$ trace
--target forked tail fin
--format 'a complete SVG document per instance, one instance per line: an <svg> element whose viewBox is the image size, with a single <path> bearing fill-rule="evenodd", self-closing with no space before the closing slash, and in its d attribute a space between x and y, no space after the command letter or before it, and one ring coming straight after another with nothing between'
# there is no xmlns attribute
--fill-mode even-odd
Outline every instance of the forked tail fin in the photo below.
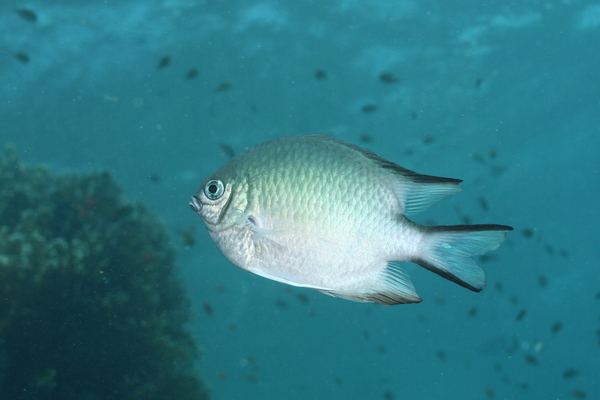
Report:
<svg viewBox="0 0 600 400"><path fill-rule="evenodd" d="M425 242L422 253L411 261L447 279L473 291L480 292L485 285L485 273L476 263L473 257L484 254L488 251L497 249L505 239L506 232L514 230L511 226L488 224L482 225L466 225L422 227L425 234Z"/></svg>

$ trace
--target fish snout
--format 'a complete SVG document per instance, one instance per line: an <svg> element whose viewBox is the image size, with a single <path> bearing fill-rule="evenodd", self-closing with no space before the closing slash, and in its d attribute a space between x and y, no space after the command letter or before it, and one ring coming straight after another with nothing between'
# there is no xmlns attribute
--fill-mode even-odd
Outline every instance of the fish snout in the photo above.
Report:
<svg viewBox="0 0 600 400"><path fill-rule="evenodd" d="M189 204L192 210L196 212L196 213L200 213L202 209L202 205L197 195L193 195Z"/></svg>

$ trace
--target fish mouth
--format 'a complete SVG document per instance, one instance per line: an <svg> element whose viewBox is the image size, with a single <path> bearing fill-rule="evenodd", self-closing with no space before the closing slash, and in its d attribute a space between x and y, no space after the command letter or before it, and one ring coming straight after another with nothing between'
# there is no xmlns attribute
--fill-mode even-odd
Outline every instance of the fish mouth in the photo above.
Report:
<svg viewBox="0 0 600 400"><path fill-rule="evenodd" d="M197 213L198 213L199 215L202 210L202 205L199 199L195 194L194 197L193 195L189 204L192 210Z"/></svg>

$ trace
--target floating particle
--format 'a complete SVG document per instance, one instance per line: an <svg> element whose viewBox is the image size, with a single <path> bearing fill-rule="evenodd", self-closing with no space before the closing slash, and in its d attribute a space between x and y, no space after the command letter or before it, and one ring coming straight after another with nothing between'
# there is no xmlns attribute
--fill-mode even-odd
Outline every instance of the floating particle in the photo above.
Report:
<svg viewBox="0 0 600 400"><path fill-rule="evenodd" d="M497 291L499 292L503 292L504 288L502 283L500 282L496 282L494 286Z"/></svg>
<svg viewBox="0 0 600 400"><path fill-rule="evenodd" d="M533 366L537 366L538 365L538 361L536 357L535 356L531 354L527 354L525 357L525 361L529 364Z"/></svg>
<svg viewBox="0 0 600 400"><path fill-rule="evenodd" d="M490 399L494 399L495 398L495 394L493 390L489 387L487 387L485 388L485 392L486 396Z"/></svg>
<svg viewBox="0 0 600 400"><path fill-rule="evenodd" d="M513 295L513 296L510 297L510 302L515 305L519 303L519 301L518 297Z"/></svg>
<svg viewBox="0 0 600 400"><path fill-rule="evenodd" d="M163 69L169 66L171 62L171 56L167 55L165 55L160 59L158 64L157 65L157 69Z"/></svg>
<svg viewBox="0 0 600 400"><path fill-rule="evenodd" d="M53 368L47 368L35 374L33 380L32 385L39 389L50 390L56 386L55 377L56 379L57 371Z"/></svg>
<svg viewBox="0 0 600 400"><path fill-rule="evenodd" d="M219 147L222 153L231 159L232 158L235 156L235 152L232 147L228 145L223 143L219 143Z"/></svg>
<svg viewBox="0 0 600 400"><path fill-rule="evenodd" d="M500 363L496 362L494 365L494 368L495 372L499 373L502 372L502 365Z"/></svg>
<svg viewBox="0 0 600 400"><path fill-rule="evenodd" d="M513 336L511 346L506 350L507 354L515 354L520 348L520 343L516 336Z"/></svg>
<svg viewBox="0 0 600 400"><path fill-rule="evenodd" d="M468 314L468 316L472 318L476 316L478 311L477 307L473 307L471 308L470 308L467 314Z"/></svg>
<svg viewBox="0 0 600 400"><path fill-rule="evenodd" d="M289 304L285 301L280 299L276 301L275 304L277 306L280 308L285 309L289 309Z"/></svg>
<svg viewBox="0 0 600 400"><path fill-rule="evenodd" d="M553 334L556 334L562 330L564 325L563 324L562 322L558 321L552 324L550 329Z"/></svg>
<svg viewBox="0 0 600 400"><path fill-rule="evenodd" d="M252 383L258 383L258 379L256 375L252 374L246 374L245 377L246 380Z"/></svg>
<svg viewBox="0 0 600 400"><path fill-rule="evenodd" d="M483 82L483 78L477 78L475 81L475 86L476 88L480 88Z"/></svg>
<svg viewBox="0 0 600 400"><path fill-rule="evenodd" d="M426 135L423 139L423 143L427 145L433 143L434 141L434 137L431 135Z"/></svg>
<svg viewBox="0 0 600 400"><path fill-rule="evenodd" d="M339 386L342 385L343 382L341 378L337 377L334 378L334 383Z"/></svg>
<svg viewBox="0 0 600 400"><path fill-rule="evenodd" d="M209 302L203 302L202 306L205 311L209 317L213 317L214 315L214 310L212 306Z"/></svg>
<svg viewBox="0 0 600 400"><path fill-rule="evenodd" d="M416 120L418 117L418 113L414 111L409 114L412 120Z"/></svg>
<svg viewBox="0 0 600 400"><path fill-rule="evenodd" d="M534 234L534 230L531 228L525 228L521 231L522 235L526 238L532 238Z"/></svg>
<svg viewBox="0 0 600 400"><path fill-rule="evenodd" d="M24 52L16 52L15 54L14 52L14 57L19 61L24 64L26 64L30 62L30 58L28 54Z"/></svg>
<svg viewBox="0 0 600 400"><path fill-rule="evenodd" d="M108 101L116 103L120 103L122 100L120 98L115 96L105 95L104 98L105 101Z"/></svg>
<svg viewBox="0 0 600 400"><path fill-rule="evenodd" d="M526 315L527 311L525 309L521 309L517 315L515 319L516 322L520 322Z"/></svg>
<svg viewBox="0 0 600 400"><path fill-rule="evenodd" d="M548 284L548 279L543 275L539 275L538 278L538 283L541 288L543 288L547 286Z"/></svg>
<svg viewBox="0 0 600 400"><path fill-rule="evenodd" d="M483 164L485 161L482 155L478 153L474 153L476 154L473 154L473 158L475 162L477 162L481 164Z"/></svg>
<svg viewBox="0 0 600 400"><path fill-rule="evenodd" d="M571 391L571 396L576 399L584 399L587 397L587 393L584 391L580 390L576 390L572 392Z"/></svg>
<svg viewBox="0 0 600 400"><path fill-rule="evenodd" d="M252 368L252 370L256 372L260 371L261 367L260 366L256 361L256 359L253 355L249 355L247 358L248 363Z"/></svg>
<svg viewBox="0 0 600 400"><path fill-rule="evenodd" d="M363 333L363 337L366 341L367 340L370 338L370 332L367 330L366 329Z"/></svg>
<svg viewBox="0 0 600 400"><path fill-rule="evenodd" d="M220 380L226 379L227 376L226 376L225 372L221 371L219 371L217 375L218 379L222 379Z"/></svg>
<svg viewBox="0 0 600 400"><path fill-rule="evenodd" d="M37 14L33 11L29 9L21 8L23 9L16 9L15 12L22 18L30 22L36 22L38 19Z"/></svg>
<svg viewBox="0 0 600 400"><path fill-rule="evenodd" d="M189 71L185 74L184 78L188 80L196 78L199 74L199 70L195 68L192 68L188 70Z"/></svg>
<svg viewBox="0 0 600 400"><path fill-rule="evenodd" d="M327 79L327 72L322 69L316 69L314 73L314 77L318 80L323 80Z"/></svg>
<svg viewBox="0 0 600 400"><path fill-rule="evenodd" d="M380 345L377 346L377 352L382 355L386 354L387 353L387 349L386 346L380 344Z"/></svg>
<svg viewBox="0 0 600 400"><path fill-rule="evenodd" d="M527 391L529 389L530 385L526 382L519 382L518 384L517 382L517 387L522 390L525 391Z"/></svg>
<svg viewBox="0 0 600 400"><path fill-rule="evenodd" d="M378 108L376 105L372 104L367 104L361 107L361 111L366 114L369 114L374 112L378 110Z"/></svg>
<svg viewBox="0 0 600 400"><path fill-rule="evenodd" d="M229 323L228 325L228 329L231 331L233 331L237 330L237 324L233 323Z"/></svg>
<svg viewBox="0 0 600 400"><path fill-rule="evenodd" d="M596 301L597 300L600 300L600 291L598 291L595 296Z"/></svg>
<svg viewBox="0 0 600 400"><path fill-rule="evenodd" d="M569 254L567 250L563 249L561 249L559 253L561 257L565 258L568 257Z"/></svg>
<svg viewBox="0 0 600 400"><path fill-rule="evenodd" d="M492 146L489 150L488 155L490 159L495 159L497 156L497 152L495 148L493 147Z"/></svg>
<svg viewBox="0 0 600 400"><path fill-rule="evenodd" d="M306 294L302 293L298 293L297 292L296 297L301 303L306 305L307 304L309 303L309 298Z"/></svg>
<svg viewBox="0 0 600 400"><path fill-rule="evenodd" d="M575 368L567 368L563 373L563 378L566 380L572 379L580 374L580 370L579 370Z"/></svg>
<svg viewBox="0 0 600 400"><path fill-rule="evenodd" d="M227 291L227 287L226 286L221 284L218 284L214 286L214 290L218 292L223 293Z"/></svg>
<svg viewBox="0 0 600 400"><path fill-rule="evenodd" d="M398 82L398 79L390 72L383 72L379 75L379 79L382 83L389 84L394 84Z"/></svg>
<svg viewBox="0 0 600 400"><path fill-rule="evenodd" d="M386 400L394 400L394 398L395 398L393 394L390 390L385 390L383 394L383 398Z"/></svg>
<svg viewBox="0 0 600 400"><path fill-rule="evenodd" d="M436 303L440 305L445 305L447 301L446 300L444 297L436 297L435 300Z"/></svg>
<svg viewBox="0 0 600 400"><path fill-rule="evenodd" d="M150 174L149 177L150 181L157 184L160 183L160 175L156 173L152 173L154 174Z"/></svg>
<svg viewBox="0 0 600 400"><path fill-rule="evenodd" d="M193 247L196 243L196 241L193 235L193 234L195 230L192 226L185 231L180 232L179 235L182 242L185 247L190 248L188 247Z"/></svg>
<svg viewBox="0 0 600 400"><path fill-rule="evenodd" d="M470 216L465 215L461 217L462 222L467 225L471 225L472 224L472 220Z"/></svg>
<svg viewBox="0 0 600 400"><path fill-rule="evenodd" d="M485 254L478 257L479 261L480 261L483 263L485 263L493 260L497 260L498 258L499 257L493 254Z"/></svg>
<svg viewBox="0 0 600 400"><path fill-rule="evenodd" d="M481 208L483 211L487 211L489 210L489 206L487 201L483 196L479 196L478 199L479 204Z"/></svg>
<svg viewBox="0 0 600 400"><path fill-rule="evenodd" d="M436 353L437 358L443 361L446 361L447 357L447 354L442 350L438 350Z"/></svg>
<svg viewBox="0 0 600 400"><path fill-rule="evenodd" d="M233 84L233 82L229 80L227 80L222 82L215 88L215 92L220 93L218 92L223 92L229 90Z"/></svg>
<svg viewBox="0 0 600 400"><path fill-rule="evenodd" d="M507 167L503 166L492 166L490 171L493 177L498 177L507 170Z"/></svg>
<svg viewBox="0 0 600 400"><path fill-rule="evenodd" d="M554 253L554 247L552 245L546 244L544 247L545 250L548 255L553 255Z"/></svg>
<svg viewBox="0 0 600 400"><path fill-rule="evenodd" d="M538 341L534 344L534 348L533 349L535 353L540 353L544 348L544 343L542 341Z"/></svg>
<svg viewBox="0 0 600 400"><path fill-rule="evenodd" d="M117 210L114 217L114 221L118 221L122 219L130 217L133 213L134 209L131 205L127 205L122 207Z"/></svg>
<svg viewBox="0 0 600 400"><path fill-rule="evenodd" d="M359 137L359 140L364 143L371 143L373 140L372 136L368 134L364 134Z"/></svg>

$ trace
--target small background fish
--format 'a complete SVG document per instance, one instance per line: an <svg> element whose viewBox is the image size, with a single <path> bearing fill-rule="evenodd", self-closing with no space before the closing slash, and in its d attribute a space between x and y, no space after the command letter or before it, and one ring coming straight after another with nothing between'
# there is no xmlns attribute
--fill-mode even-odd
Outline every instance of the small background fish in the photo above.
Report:
<svg viewBox="0 0 600 400"><path fill-rule="evenodd" d="M421 211L437 200L458 191L460 180L422 175L406 169L367 150L326 136L308 135L283 137L254 147L237 156L206 179L192 198L190 205L203 219L212 238L226 258L238 267L264 277L295 286L311 288L336 297L363 302L375 302L387 305L420 302L411 280L394 261L411 261L472 291L480 291L485 285L484 271L476 265L473 257L497 248L512 228L504 225L464 225L425 227L412 222L405 216Z"/></svg>

